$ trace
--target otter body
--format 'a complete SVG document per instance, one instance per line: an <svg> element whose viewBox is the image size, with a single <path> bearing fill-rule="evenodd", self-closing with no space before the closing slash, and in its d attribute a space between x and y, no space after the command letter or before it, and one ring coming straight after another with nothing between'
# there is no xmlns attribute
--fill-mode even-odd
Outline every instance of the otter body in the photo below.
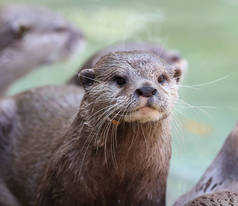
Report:
<svg viewBox="0 0 238 206"><path fill-rule="evenodd" d="M216 205L223 206L233 206L238 205L238 143L238 123L234 129L227 138L220 151L214 160L205 172L201 178L195 186L188 192L183 195L175 202L174 206L201 206L205 205L210 206Z"/></svg>
<svg viewBox="0 0 238 206"><path fill-rule="evenodd" d="M238 193L236 193L228 191L223 191L225 192L219 192L211 193L204 195L198 197L188 203L187 203L183 206L237 206L238 204Z"/></svg>
<svg viewBox="0 0 238 206"><path fill-rule="evenodd" d="M47 87L31 90L1 101L0 106L1 117L0 122L0 180L4 193L0 189L0 203L4 206L43 206L120 205L125 206L154 205L165 206L166 183L171 155L171 144L170 127L171 113L178 96L177 92L179 80L181 73L179 69L172 67L156 56L150 53L134 51L135 52L119 52L109 54L100 59L93 69L86 69L81 72L79 77L80 83L84 89L84 93L80 88L71 86ZM3 198L6 192L9 198Z"/></svg>
<svg viewBox="0 0 238 206"><path fill-rule="evenodd" d="M0 7L0 65L1 63L0 72L0 97L4 94L9 86L16 80L41 65L57 62L67 58L76 53L79 53L83 47L85 41L82 32L68 22L61 16L44 8L20 5L8 5Z"/></svg>
<svg viewBox="0 0 238 206"><path fill-rule="evenodd" d="M71 123L76 112L79 108L79 104L82 98L83 93L80 89L72 87L51 87L33 89L24 93L14 96L14 98L9 97L0 102L0 163L0 188L4 188L4 190L0 189L0 205L3 206L7 205L11 206L20 205L24 206L33 205L33 199L36 193L36 189L39 183L40 179L48 160L52 154L51 147L55 140L57 138L63 135L64 131ZM12 198L5 198L2 192L3 190L9 191L8 196ZM14 204L13 204L11 199L15 199Z"/></svg>

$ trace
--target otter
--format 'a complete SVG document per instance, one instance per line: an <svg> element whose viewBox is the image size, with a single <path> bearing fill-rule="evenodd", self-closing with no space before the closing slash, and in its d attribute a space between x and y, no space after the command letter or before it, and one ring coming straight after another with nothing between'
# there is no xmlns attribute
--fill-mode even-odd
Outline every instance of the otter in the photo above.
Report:
<svg viewBox="0 0 238 206"><path fill-rule="evenodd" d="M47 9L39 7L12 4L3 6L0 9L0 65L1 63L0 72L0 96L2 96L13 82L39 66L56 62L67 58L81 51L84 45L85 39L83 33L66 20L61 16Z"/></svg>
<svg viewBox="0 0 238 206"><path fill-rule="evenodd" d="M226 191L222 192L219 192L211 193L204 195L200 196L186 204L183 206L237 206L238 204L238 193L237 193Z"/></svg>
<svg viewBox="0 0 238 206"><path fill-rule="evenodd" d="M3 99L0 103L0 176L0 205L5 206L42 206L117 205L128 205L132 206L153 205L165 206L166 183L171 155L171 137L170 130L171 114L178 97L179 81L182 73L180 69L173 67L157 56L148 52L134 51L132 52L120 52L110 53L99 60L93 68L82 70L79 74L79 80L81 87L71 85L49 86L34 89Z"/></svg>
<svg viewBox="0 0 238 206"><path fill-rule="evenodd" d="M183 195L175 202L174 206L180 206L187 205L185 206L212 205L219 205L223 206L230 205L238 205L238 143L238 123L227 138L219 153L217 155L214 160L205 172L201 178L198 182L190 191ZM221 204L214 204L219 202Z"/></svg>
<svg viewBox="0 0 238 206"><path fill-rule="evenodd" d="M47 159L51 157L50 150L45 144L50 145L54 143L52 135L57 136L61 136L68 126L76 113L84 93L78 88L70 86L66 87L62 86L58 88L53 86L46 86L42 88L35 88L11 97L5 97L0 100L0 206L23 206L34 205L33 200L35 195L37 184L46 164ZM47 127L47 122L50 123Z"/></svg>
<svg viewBox="0 0 238 206"><path fill-rule="evenodd" d="M179 53L178 51L165 49L161 44L152 43L140 42L121 42L102 49L98 51L94 54L84 63L80 69L80 70L85 69L92 68L100 58L108 53L112 52L121 51L130 51L137 50L148 51L153 53L163 59L168 63L179 68L185 73L187 69L188 65L187 60L183 58L182 57ZM67 82L70 84L79 85L79 82L76 74Z"/></svg>

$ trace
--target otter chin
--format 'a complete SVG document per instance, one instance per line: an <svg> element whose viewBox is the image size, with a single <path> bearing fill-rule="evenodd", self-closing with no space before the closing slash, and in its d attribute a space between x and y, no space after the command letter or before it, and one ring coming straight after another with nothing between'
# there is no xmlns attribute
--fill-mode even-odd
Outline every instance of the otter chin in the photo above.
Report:
<svg viewBox="0 0 238 206"><path fill-rule="evenodd" d="M124 117L124 121L127 122L132 122L136 121L142 123L158 121L163 117L162 113L161 113L157 110L151 107L145 106L138 109L137 110L130 113Z"/></svg>

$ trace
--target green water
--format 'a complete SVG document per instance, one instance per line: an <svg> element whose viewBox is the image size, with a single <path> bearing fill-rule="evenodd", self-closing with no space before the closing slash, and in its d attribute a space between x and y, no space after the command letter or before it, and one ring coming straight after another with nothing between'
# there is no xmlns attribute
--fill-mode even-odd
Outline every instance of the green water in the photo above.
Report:
<svg viewBox="0 0 238 206"><path fill-rule="evenodd" d="M176 109L176 122L174 122L173 139L173 154L168 185L168 205L170 206L178 196L190 188L200 177L218 151L226 137L238 119L238 18L238 0L211 0L207 1L179 0L164 0L130 1L72 0L30 0L16 2L36 3L47 6L63 14L83 30L88 40L88 44L83 54L79 57L67 62L48 67L43 67L17 82L11 89L10 95L28 88L48 84L60 84L66 81L79 67L82 62L91 54L98 49L121 40L141 40L153 42L160 42L167 47L179 50L189 62L189 69L185 76L180 92L181 100ZM199 87L190 87L190 85L205 84ZM11 1L1 0L2 4ZM214 82L209 84L206 82Z"/></svg>

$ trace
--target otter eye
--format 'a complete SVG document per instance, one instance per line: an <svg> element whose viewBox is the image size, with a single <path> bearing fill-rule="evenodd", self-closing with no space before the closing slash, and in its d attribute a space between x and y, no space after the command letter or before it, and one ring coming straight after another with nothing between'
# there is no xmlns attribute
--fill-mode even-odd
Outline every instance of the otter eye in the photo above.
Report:
<svg viewBox="0 0 238 206"><path fill-rule="evenodd" d="M115 76L113 79L114 83L115 82L120 86L121 86L125 85L127 81L126 78L119 76Z"/></svg>
<svg viewBox="0 0 238 206"><path fill-rule="evenodd" d="M27 25L18 25L17 29L16 27L14 31L18 38L22 38L31 28Z"/></svg>
<svg viewBox="0 0 238 206"><path fill-rule="evenodd" d="M66 27L60 26L56 27L54 29L55 32L65 32L66 31Z"/></svg>
<svg viewBox="0 0 238 206"><path fill-rule="evenodd" d="M158 81L160 84L164 84L167 80L168 82L168 77L165 75L163 74L158 77Z"/></svg>

